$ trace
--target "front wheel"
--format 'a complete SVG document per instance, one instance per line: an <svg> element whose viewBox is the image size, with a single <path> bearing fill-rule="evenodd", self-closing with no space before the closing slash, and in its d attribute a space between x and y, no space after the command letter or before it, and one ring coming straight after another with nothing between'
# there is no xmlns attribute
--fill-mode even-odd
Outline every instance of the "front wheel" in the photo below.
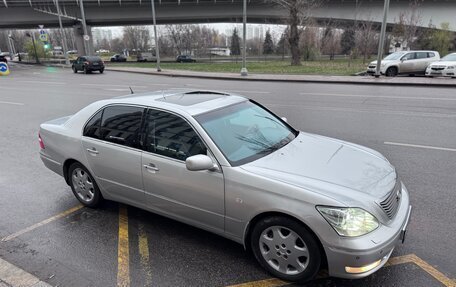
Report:
<svg viewBox="0 0 456 287"><path fill-rule="evenodd" d="M84 206L91 207L95 207L99 205L103 198L99 189L94 179L87 169L83 165L79 163L73 163L69 168L68 173L70 186L73 192L76 197Z"/></svg>
<svg viewBox="0 0 456 287"><path fill-rule="evenodd" d="M285 217L275 216L264 219L256 224L252 230L251 241L251 248L259 264L273 275L286 281L305 282L314 278L320 268L321 262L321 255L319 246L317 240L307 228L302 224L294 220Z"/></svg>
<svg viewBox="0 0 456 287"><path fill-rule="evenodd" d="M102 74L104 71L104 69L99 70L100 73Z"/></svg>
<svg viewBox="0 0 456 287"><path fill-rule="evenodd" d="M73 66L72 69L74 73L77 73L77 71L76 67Z"/></svg>
<svg viewBox="0 0 456 287"><path fill-rule="evenodd" d="M387 69L385 73L386 76L389 77L393 77L397 76L398 72L397 68L395 67L391 67Z"/></svg>

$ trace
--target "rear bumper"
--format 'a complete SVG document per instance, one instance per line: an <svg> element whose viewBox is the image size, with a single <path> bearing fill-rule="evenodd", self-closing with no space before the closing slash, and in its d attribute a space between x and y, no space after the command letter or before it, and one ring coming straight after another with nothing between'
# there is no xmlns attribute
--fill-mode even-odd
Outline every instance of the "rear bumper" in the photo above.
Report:
<svg viewBox="0 0 456 287"><path fill-rule="evenodd" d="M49 169L53 171L61 176L63 176L63 169L62 164L54 160L45 154L41 151L40 152L40 157L44 165Z"/></svg>
<svg viewBox="0 0 456 287"><path fill-rule="evenodd" d="M344 247L334 246L324 246L328 262L329 275L335 277L353 279L366 277L374 273L382 267L388 260L397 244L404 241L407 227L410 219L412 207L410 206L408 193L404 186L402 191L403 195L399 209L392 223L387 226L382 226L375 231L369 234L355 238L341 238L341 241L349 241L348 244L341 244L352 246L349 249ZM359 273L352 273L347 270L348 266L351 270L360 269Z"/></svg>
<svg viewBox="0 0 456 287"><path fill-rule="evenodd" d="M95 66L91 65L86 68L89 70L104 70L105 66L104 68L104 65Z"/></svg>

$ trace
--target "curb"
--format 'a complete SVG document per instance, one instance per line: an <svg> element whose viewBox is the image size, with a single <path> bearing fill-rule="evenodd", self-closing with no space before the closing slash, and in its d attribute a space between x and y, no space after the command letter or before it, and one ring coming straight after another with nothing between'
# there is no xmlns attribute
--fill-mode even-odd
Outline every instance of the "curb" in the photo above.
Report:
<svg viewBox="0 0 456 287"><path fill-rule="evenodd" d="M376 82L374 77L372 81L349 80L351 81L332 79L280 79L272 77L268 78L259 78L236 76L208 75L186 74L163 72L128 70L123 70L107 67L106 71L131 73L151 75L173 77L197 78L204 79L222 80L241 81L255 81L280 82L303 83L317 83L338 84L369 85L398 86L411 86L430 87L449 88L456 87L456 81L453 83L417 83L395 82ZM256 74L257 76L262 74ZM357 76L353 76L354 79Z"/></svg>
<svg viewBox="0 0 456 287"><path fill-rule="evenodd" d="M52 286L33 275L27 272L0 258L0 286L4 285L8 286L17 287L52 287Z"/></svg>

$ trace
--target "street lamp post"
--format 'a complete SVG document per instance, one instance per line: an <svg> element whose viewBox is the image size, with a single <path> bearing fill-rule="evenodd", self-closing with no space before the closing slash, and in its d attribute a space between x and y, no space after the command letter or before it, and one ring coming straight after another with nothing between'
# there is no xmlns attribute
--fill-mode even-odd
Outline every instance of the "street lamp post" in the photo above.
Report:
<svg viewBox="0 0 456 287"><path fill-rule="evenodd" d="M243 46L242 59L242 63L241 76L246 76L248 75L248 71L246 67L246 32L247 12L247 0L244 0L243 3Z"/></svg>
<svg viewBox="0 0 456 287"><path fill-rule="evenodd" d="M66 39L66 35L64 34L62 22L61 17L60 7L59 4L59 0L56 0L55 4L56 4L58 16L59 23L60 29L60 36L61 34L63 52L65 57L65 64L69 65L69 61L67 52Z"/></svg>
<svg viewBox="0 0 456 287"><path fill-rule="evenodd" d="M380 77L380 71L381 61L383 53L385 39L385 35L387 22L387 17L389 8L389 4L390 0L384 0L384 6L383 19L381 29L380 38L378 48L377 61L375 77L377 78Z"/></svg>
<svg viewBox="0 0 456 287"><path fill-rule="evenodd" d="M79 0L82 20L82 24L83 28L84 36L88 36L88 32L86 22L85 13L83 4L83 0ZM88 55L90 55L89 46L88 40L84 39L83 40L85 52Z"/></svg>
<svg viewBox="0 0 456 287"><path fill-rule="evenodd" d="M156 22L155 7L154 0L151 0L152 12L153 23L154 29L154 40L155 44L157 68L157 72L161 72L160 64L160 60L159 47L157 31Z"/></svg>

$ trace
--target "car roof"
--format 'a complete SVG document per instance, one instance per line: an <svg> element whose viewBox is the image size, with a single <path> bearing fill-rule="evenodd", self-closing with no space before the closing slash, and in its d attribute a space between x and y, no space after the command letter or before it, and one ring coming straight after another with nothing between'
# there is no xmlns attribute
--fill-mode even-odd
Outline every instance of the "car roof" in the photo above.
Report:
<svg viewBox="0 0 456 287"><path fill-rule="evenodd" d="M225 92L204 90L180 89L174 89L152 92L148 92L124 96L102 101L103 105L110 104L132 104L165 109L183 114L194 116L249 100L247 98L237 95Z"/></svg>

